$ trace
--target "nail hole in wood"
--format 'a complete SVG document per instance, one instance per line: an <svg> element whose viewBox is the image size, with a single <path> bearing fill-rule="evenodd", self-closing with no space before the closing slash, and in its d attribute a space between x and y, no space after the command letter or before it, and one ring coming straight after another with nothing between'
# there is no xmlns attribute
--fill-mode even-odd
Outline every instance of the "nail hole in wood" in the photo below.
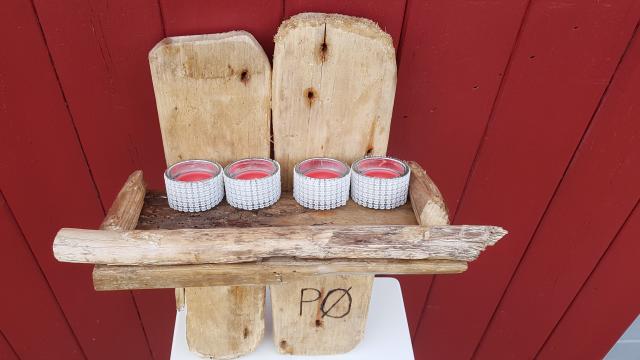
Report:
<svg viewBox="0 0 640 360"><path fill-rule="evenodd" d="M307 99L308 105L311 107L316 99L316 93L314 89L312 88L307 88L304 93Z"/></svg>
<svg viewBox="0 0 640 360"><path fill-rule="evenodd" d="M366 154L366 156L370 156L371 155L373 151L373 147L371 146L370 145L367 149Z"/></svg>
<svg viewBox="0 0 640 360"><path fill-rule="evenodd" d="M473 88L475 90L479 89L479 85L474 85Z"/></svg>
<svg viewBox="0 0 640 360"><path fill-rule="evenodd" d="M244 83L246 86L246 84L249 80L250 76L249 77L248 69L247 71L246 69L242 71L240 75L240 81Z"/></svg>
<svg viewBox="0 0 640 360"><path fill-rule="evenodd" d="M571 28L574 30L578 30L579 28L580 27L576 25Z"/></svg>
<svg viewBox="0 0 640 360"><path fill-rule="evenodd" d="M536 56L534 55L530 55L529 58L530 59L532 60L536 58Z"/></svg>
<svg viewBox="0 0 640 360"><path fill-rule="evenodd" d="M320 320L315 320L315 326L317 327L321 327L322 325L322 321Z"/></svg>
<svg viewBox="0 0 640 360"><path fill-rule="evenodd" d="M279 344L279 345L281 349L285 349L287 346L287 342L285 340L281 340Z"/></svg>
<svg viewBox="0 0 640 360"><path fill-rule="evenodd" d="M249 333L249 329L245 327L243 331L243 338L246 339L248 337Z"/></svg>

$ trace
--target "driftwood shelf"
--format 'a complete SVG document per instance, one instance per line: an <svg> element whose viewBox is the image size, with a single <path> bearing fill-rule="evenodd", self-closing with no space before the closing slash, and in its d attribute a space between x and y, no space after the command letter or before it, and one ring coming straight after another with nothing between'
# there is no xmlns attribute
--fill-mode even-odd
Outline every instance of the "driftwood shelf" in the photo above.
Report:
<svg viewBox="0 0 640 360"><path fill-rule="evenodd" d="M59 261L97 264L93 273L95 288L100 290L191 287L223 285L268 285L296 280L306 276L349 274L438 274L459 273L466 270L468 261L472 261L488 246L495 244L507 232L496 226L452 225L419 226L418 219L427 219L428 223L447 224L446 211L437 188L419 165L411 161L412 175L409 203L394 210L372 210L357 205L351 201L344 207L328 211L316 211L303 208L287 193L272 207L255 211L238 210L224 203L209 211L198 213L184 213L170 209L163 193L146 191L141 171L132 174L122 189L99 230L61 229L54 240L54 254Z"/></svg>

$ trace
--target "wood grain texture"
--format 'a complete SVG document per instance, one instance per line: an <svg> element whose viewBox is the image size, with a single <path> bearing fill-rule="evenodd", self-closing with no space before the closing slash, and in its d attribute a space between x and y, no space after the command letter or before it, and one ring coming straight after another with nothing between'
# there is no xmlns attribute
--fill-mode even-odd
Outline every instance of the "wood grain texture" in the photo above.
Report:
<svg viewBox="0 0 640 360"><path fill-rule="evenodd" d="M135 229L138 223L138 219L143 206L146 190L146 186L144 182L142 170L138 170L131 174L118 194L101 225L100 228L104 230L130 230Z"/></svg>
<svg viewBox="0 0 640 360"><path fill-rule="evenodd" d="M640 155L638 140L640 136L640 108L636 106L640 89L640 72L637 65L640 60L640 39L636 34L620 65L598 110L570 165L544 218L537 230L502 300L477 352L478 358L493 358L497 357L524 358L538 351L571 303L624 223L640 197L640 191L636 185L640 182ZM594 313L596 317L609 315ZM604 337L613 340L613 334ZM576 355L563 358L581 358ZM525 322L527 327L517 326Z"/></svg>
<svg viewBox="0 0 640 360"><path fill-rule="evenodd" d="M272 109L274 120L273 127L275 158L282 165L283 190L291 190L293 168L298 161L314 156L326 156L350 163L366 154L380 155L386 152L396 81L395 54L391 38L370 20L345 16L307 13L294 16L282 24L275 38Z"/></svg>
<svg viewBox="0 0 640 360"><path fill-rule="evenodd" d="M167 166L183 159L203 159L216 161L224 164L236 159L246 157L270 157L270 128L271 68L265 53L251 34L241 31L233 31L228 33L166 38L150 51L149 57ZM218 286L204 289L186 288L183 293L177 290L177 308L183 299L185 308L197 309L197 316L188 313L187 341L192 351L202 355L224 358L236 357L254 350L264 332L264 324L262 316L265 289ZM244 333L243 325L227 314L244 314L252 319L250 333L256 336L234 337L239 333ZM237 292L254 294L255 298L248 301L228 296ZM213 327L226 329L231 338L221 337ZM217 303L215 310L203 311L212 301Z"/></svg>
<svg viewBox="0 0 640 360"><path fill-rule="evenodd" d="M318 355L343 353L351 350L363 339L374 276L356 275L340 276L326 276L300 280L289 284L270 287L274 327L274 343L279 353L301 355Z"/></svg>
<svg viewBox="0 0 640 360"><path fill-rule="evenodd" d="M420 225L426 226L443 225L449 224L449 217L445 202L438 188L420 165L412 161L408 163L411 170L410 187L410 193L411 205L415 215Z"/></svg>
<svg viewBox="0 0 640 360"><path fill-rule="evenodd" d="M96 293L90 281L90 266L71 266L59 263L51 256L51 238L63 224L80 227L96 228L105 216L76 131L76 127L50 57L50 51L42 35L41 23L30 1L4 1L0 13L0 33L8 35L4 42L7 50L0 58L0 116L2 124L0 134L0 150L7 155L0 160L0 188L30 249L54 294L86 357L93 359L114 359L126 356L142 359L150 359L151 355L137 309L130 292L111 293L106 296ZM32 313L26 312L23 321L36 324L40 321L29 317ZM61 327L59 342L69 342L62 338L65 331Z"/></svg>
<svg viewBox="0 0 640 360"><path fill-rule="evenodd" d="M156 266L96 266L93 273L95 290L112 290L214 286L225 285L267 285L291 282L307 276L363 274L450 274L464 272L467 268L466 262L445 260L351 260L347 259L335 260L307 260L291 258L279 258L252 263Z"/></svg>
<svg viewBox="0 0 640 360"><path fill-rule="evenodd" d="M264 334L264 316L265 286L222 286L220 287L197 287L185 289L186 319L187 342L190 350L203 357L218 359L231 359L252 350L260 341Z"/></svg>
<svg viewBox="0 0 640 360"><path fill-rule="evenodd" d="M637 23L638 15L629 11L637 1L602 3L569 1L563 6L552 0L532 1L485 135L466 187L466 191L453 223L487 223L503 225L514 235L487 253L461 276L437 277L431 289L421 325L416 336L416 357L467 359L472 357L531 238L545 214L612 76ZM449 346L451 338L459 339L456 346ZM460 296L461 291L475 295L471 297Z"/></svg>
<svg viewBox="0 0 640 360"><path fill-rule="evenodd" d="M202 159L216 161L224 165L234 160L246 157L264 157L269 155L271 72L269 61L261 47L250 33L240 31L233 31L228 33L167 38L156 45L149 53L149 58L166 160L168 165L187 159Z"/></svg>
<svg viewBox="0 0 640 360"><path fill-rule="evenodd" d="M378 225L364 226L352 225L292 226L253 228L222 228L200 229L112 231L63 228L56 235L53 248L54 255L58 261L118 265L154 265L232 263L248 262L277 257L292 257L314 259L348 258L353 259L431 259L473 261L488 246L492 246L507 233L504 229L494 226L469 225L424 227L418 226Z"/></svg>

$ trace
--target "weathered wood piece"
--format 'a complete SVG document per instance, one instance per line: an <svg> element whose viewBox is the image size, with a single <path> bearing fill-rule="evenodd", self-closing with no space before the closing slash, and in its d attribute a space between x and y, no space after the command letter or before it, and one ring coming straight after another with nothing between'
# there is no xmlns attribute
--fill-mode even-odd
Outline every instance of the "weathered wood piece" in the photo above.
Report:
<svg viewBox="0 0 640 360"><path fill-rule="evenodd" d="M292 169L297 162L313 156L328 156L350 163L365 155L382 155L386 153L396 82L396 59L391 37L369 20L334 14L299 14L281 24L275 39L272 97L274 156L283 166L283 190L291 189ZM356 276L351 279L359 285L349 293L358 305L342 321L350 323L346 327L328 320L322 327L315 325L315 317L293 313L292 304L299 300L301 289L308 288L321 289L341 287L349 277L331 276L314 278L271 287L275 342L279 352L304 355L311 354L337 354L351 350L360 340L366 321L373 276ZM315 311L321 311L319 302Z"/></svg>
<svg viewBox="0 0 640 360"><path fill-rule="evenodd" d="M263 50L251 34L240 30L227 33L166 38L151 50L149 58L167 165L186 159L203 159L217 161L223 165L238 158L247 157L270 157L270 128L271 70L269 61ZM184 300L188 313L187 339L191 350L205 356L215 356L219 358L232 358L253 351L265 330L262 318L265 287L246 289L234 287L215 287L202 291L190 288L177 292L177 302ZM249 329L251 336L244 336L244 326L223 314L244 314L253 314L253 328ZM199 312L196 318L189 313L190 309L203 309L212 301L216 301L216 307L206 312ZM255 294L255 301L239 301L229 294ZM218 328L226 329L224 333L217 332Z"/></svg>
<svg viewBox="0 0 640 360"><path fill-rule="evenodd" d="M329 156L349 163L365 154L382 155L386 152L396 84L396 68L395 53L391 37L370 20L334 14L307 13L294 16L281 25L275 38L275 47L273 63L273 99L272 104L275 159L280 162L283 170L283 189L291 189L292 170L297 162L313 156Z"/></svg>
<svg viewBox="0 0 640 360"><path fill-rule="evenodd" d="M448 210L441 194L438 188L420 165L413 161L407 162L411 170L410 185L410 198L412 207L419 224L427 226L440 225L444 225L449 224Z"/></svg>
<svg viewBox="0 0 640 360"><path fill-rule="evenodd" d="M252 35L243 31L233 31L228 33L172 37L162 40L148 53L166 160L168 165L187 159L202 159L215 161L225 164L240 157L268 157L270 149L270 98L271 71L268 58Z"/></svg>
<svg viewBox="0 0 640 360"><path fill-rule="evenodd" d="M288 226L280 227L153 230L113 231L62 228L54 239L54 255L59 261L86 263L120 265L164 265L250 262L277 257L292 257L314 259L431 259L473 261L487 246L491 246L506 234L505 230L496 226L457 225L432 227L392 225L325 225L321 226Z"/></svg>
<svg viewBox="0 0 640 360"><path fill-rule="evenodd" d="M142 171L138 170L131 174L118 194L101 225L99 229L108 230L131 230L136 228L139 216L143 207L145 198L146 188L143 177Z"/></svg>
<svg viewBox="0 0 640 360"><path fill-rule="evenodd" d="M329 260L309 260L289 258L280 258L258 262L235 264L175 265L165 266L115 266L99 265L95 267L93 275L94 286L96 290L114 290L212 286L221 285L268 285L292 282L308 276L335 275L380 274L449 274L465 272L468 263L462 261L440 260L386 260L382 259L366 260L335 259Z"/></svg>

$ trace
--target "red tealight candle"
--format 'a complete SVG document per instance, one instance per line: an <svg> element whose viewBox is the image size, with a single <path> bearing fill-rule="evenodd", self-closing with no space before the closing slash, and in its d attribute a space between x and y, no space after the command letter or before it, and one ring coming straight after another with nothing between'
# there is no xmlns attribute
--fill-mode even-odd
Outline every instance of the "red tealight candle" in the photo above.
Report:
<svg viewBox="0 0 640 360"><path fill-rule="evenodd" d="M298 203L305 207L318 210L325 210L334 208L345 205L349 195L350 177L349 179L350 168L345 164L337 160L328 158L312 158L303 161L296 165L294 169L294 197Z"/></svg>
<svg viewBox="0 0 640 360"><path fill-rule="evenodd" d="M202 172L194 171L188 173L180 174L176 176L175 180L188 182L199 181L212 178L213 176L212 174L207 172Z"/></svg>
<svg viewBox="0 0 640 360"><path fill-rule="evenodd" d="M224 195L223 181L221 173L222 171L221 167L216 163L204 160L187 160L175 164L167 169L164 176L169 206L175 210L191 212L207 210L217 205L222 199Z"/></svg>
<svg viewBox="0 0 640 360"><path fill-rule="evenodd" d="M256 158L238 160L226 166L224 170L224 179L227 202L234 207L247 210L251 210L263 208L274 204L279 198L281 193L280 180L280 165L275 161L270 159Z"/></svg>
<svg viewBox="0 0 640 360"><path fill-rule="evenodd" d="M352 166L351 198L357 203L363 206L376 209L391 209L397 207L406 203L408 192L410 171L408 166L403 162L392 158L384 157L368 157L356 161Z"/></svg>

